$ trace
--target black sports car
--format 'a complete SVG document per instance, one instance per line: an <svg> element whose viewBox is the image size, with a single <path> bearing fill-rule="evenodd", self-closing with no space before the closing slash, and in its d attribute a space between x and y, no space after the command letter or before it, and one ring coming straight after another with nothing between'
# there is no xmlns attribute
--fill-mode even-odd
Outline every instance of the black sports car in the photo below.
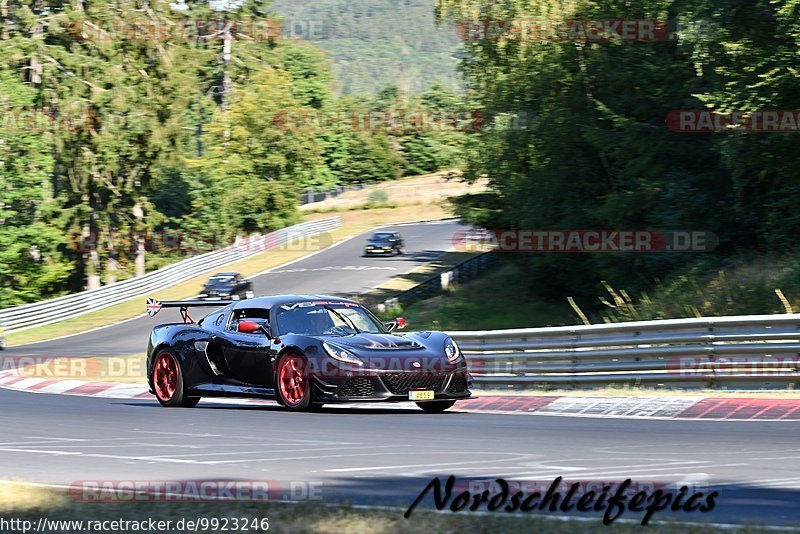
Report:
<svg viewBox="0 0 800 534"><path fill-rule="evenodd" d="M251 298L254 296L251 283L248 279L243 278L239 273L231 272L218 273L210 277L205 284L198 298L205 299L237 300Z"/></svg>
<svg viewBox="0 0 800 534"><path fill-rule="evenodd" d="M425 411L439 412L451 407L456 400L468 398L471 381L466 362L455 342L443 332L418 332L399 336L390 332L405 322L401 320L385 324L355 301L328 296L266 296L235 302L190 301L160 302L148 298L147 313L153 317L163 307L180 307L185 324L163 324L153 328L147 350L147 372L151 390L163 406L195 406L202 397L256 397L274 399L289 409L298 411L315 409L325 403L364 401L412 401ZM223 306L194 324L187 313L194 306Z"/></svg>
<svg viewBox="0 0 800 534"><path fill-rule="evenodd" d="M368 240L364 248L364 255L380 254L399 255L403 253L404 242L402 236L397 232L375 232Z"/></svg>

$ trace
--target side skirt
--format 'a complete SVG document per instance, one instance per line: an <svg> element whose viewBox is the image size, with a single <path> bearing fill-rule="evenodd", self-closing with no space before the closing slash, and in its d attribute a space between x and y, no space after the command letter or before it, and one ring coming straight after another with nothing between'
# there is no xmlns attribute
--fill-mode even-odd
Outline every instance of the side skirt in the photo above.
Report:
<svg viewBox="0 0 800 534"><path fill-rule="evenodd" d="M251 397L272 399L276 399L275 390L272 388L268 388L245 385L226 383L204 383L192 387L189 393L190 396L213 397Z"/></svg>

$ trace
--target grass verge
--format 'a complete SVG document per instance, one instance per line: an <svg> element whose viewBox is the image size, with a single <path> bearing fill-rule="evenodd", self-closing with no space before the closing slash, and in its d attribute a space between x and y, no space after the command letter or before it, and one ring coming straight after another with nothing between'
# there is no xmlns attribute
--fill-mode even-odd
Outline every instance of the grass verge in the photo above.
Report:
<svg viewBox="0 0 800 534"><path fill-rule="evenodd" d="M455 169L423 175L404 178L387 182L376 183L359 190L348 191L336 197L319 202L301 206L300 211L307 213L339 213L354 210L360 210L383 206L436 205L441 204L449 198L469 193L476 193L486 190L487 180L480 180L472 185L460 180L461 173Z"/></svg>
<svg viewBox="0 0 800 534"><path fill-rule="evenodd" d="M370 305L380 302L409 290L430 279L479 254L478 253L466 252L448 252L433 261L400 275L393 277L379 286L361 295L360 298L365 304Z"/></svg>
<svg viewBox="0 0 800 534"><path fill-rule="evenodd" d="M32 522L33 529L41 517L60 521L79 520L85 522L126 520L131 521L171 521L173 526L165 532L186 532L190 529L176 529L175 525L181 520L244 518L268 521L269 532L358 534L453 533L463 534L505 532L582 533L607 533L609 528L603 525L600 519L580 520L556 520L546 517L521 514L478 514L467 512L454 513L417 510L406 520L401 509L366 509L347 505L326 506L317 501L294 504L275 502L266 503L239 501L207 502L125 502L106 503L84 502L72 499L66 490L29 485L17 482L0 483L0 512L5 520L13 519ZM752 526L735 529L722 529L700 523L694 524L659 522L647 526L647 531L659 534L697 534L709 532L761 532L767 530ZM631 521L613 524L614 531L623 534L641 532L642 526ZM81 531L72 526L49 532L73 533ZM200 528L195 532L219 532L219 529ZM249 530L256 533L266 530ZM692 517L694 521L703 517Z"/></svg>
<svg viewBox="0 0 800 534"><path fill-rule="evenodd" d="M515 267L509 264L500 265L479 278L455 287L448 293L412 304L401 311L410 327L416 330L475 330L553 326L575 324L575 315L566 302L559 304L528 298L521 294L517 285L518 273Z"/></svg>

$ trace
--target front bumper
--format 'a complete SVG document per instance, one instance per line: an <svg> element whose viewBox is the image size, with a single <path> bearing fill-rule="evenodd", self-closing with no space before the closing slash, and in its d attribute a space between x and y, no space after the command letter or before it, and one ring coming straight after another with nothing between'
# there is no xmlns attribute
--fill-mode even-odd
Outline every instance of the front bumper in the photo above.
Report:
<svg viewBox="0 0 800 534"><path fill-rule="evenodd" d="M392 247L386 248L378 247L373 248L364 248L364 254L391 254L395 251Z"/></svg>
<svg viewBox="0 0 800 534"><path fill-rule="evenodd" d="M472 380L465 367L450 372L432 373L425 373L382 371L373 371L366 373L356 373L351 376L312 376L315 399L328 403L341 402L381 401L386 402L411 402L408 395L410 390L434 390L434 400L454 400L470 398L471 394L469 390Z"/></svg>

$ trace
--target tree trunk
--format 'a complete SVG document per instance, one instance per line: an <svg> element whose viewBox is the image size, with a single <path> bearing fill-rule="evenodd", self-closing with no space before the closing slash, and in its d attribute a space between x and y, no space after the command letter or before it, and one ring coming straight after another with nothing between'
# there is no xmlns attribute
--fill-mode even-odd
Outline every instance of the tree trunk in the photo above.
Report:
<svg viewBox="0 0 800 534"><path fill-rule="evenodd" d="M117 280L117 276L118 262L115 257L111 256L108 260L106 266L106 284L114 284Z"/></svg>
<svg viewBox="0 0 800 534"><path fill-rule="evenodd" d="M223 35L223 51L222 55L223 75L221 98L221 103L226 122L224 133L224 140L226 143L229 141L231 133L230 124L228 120L227 114L229 110L229 95L231 83L228 69L231 58L232 42L233 38L231 32L231 22L226 22Z"/></svg>
<svg viewBox="0 0 800 534"><path fill-rule="evenodd" d="M33 85L37 85L41 84L42 69L42 65L35 51L30 59L30 81ZM41 23L36 19L32 29L32 38L36 41L41 40L43 33L43 28Z"/></svg>
<svg viewBox="0 0 800 534"><path fill-rule="evenodd" d="M10 38L9 27L9 22L10 20L9 15L8 0L0 0L0 39L4 40L8 40Z"/></svg>
<svg viewBox="0 0 800 534"><path fill-rule="evenodd" d="M138 230L135 234L136 247L135 256L135 277L139 277L144 275L146 270L146 257L145 238ZM137 228L141 227L141 223L144 217L143 211L139 203L136 203L133 207L133 214L136 221Z"/></svg>
<svg viewBox="0 0 800 534"><path fill-rule="evenodd" d="M99 255L97 249L97 236L93 236L90 224L86 224L83 229L82 233L83 241L85 247L84 260L86 276L86 289L89 290L99 288L101 284L99 274L100 266Z"/></svg>

